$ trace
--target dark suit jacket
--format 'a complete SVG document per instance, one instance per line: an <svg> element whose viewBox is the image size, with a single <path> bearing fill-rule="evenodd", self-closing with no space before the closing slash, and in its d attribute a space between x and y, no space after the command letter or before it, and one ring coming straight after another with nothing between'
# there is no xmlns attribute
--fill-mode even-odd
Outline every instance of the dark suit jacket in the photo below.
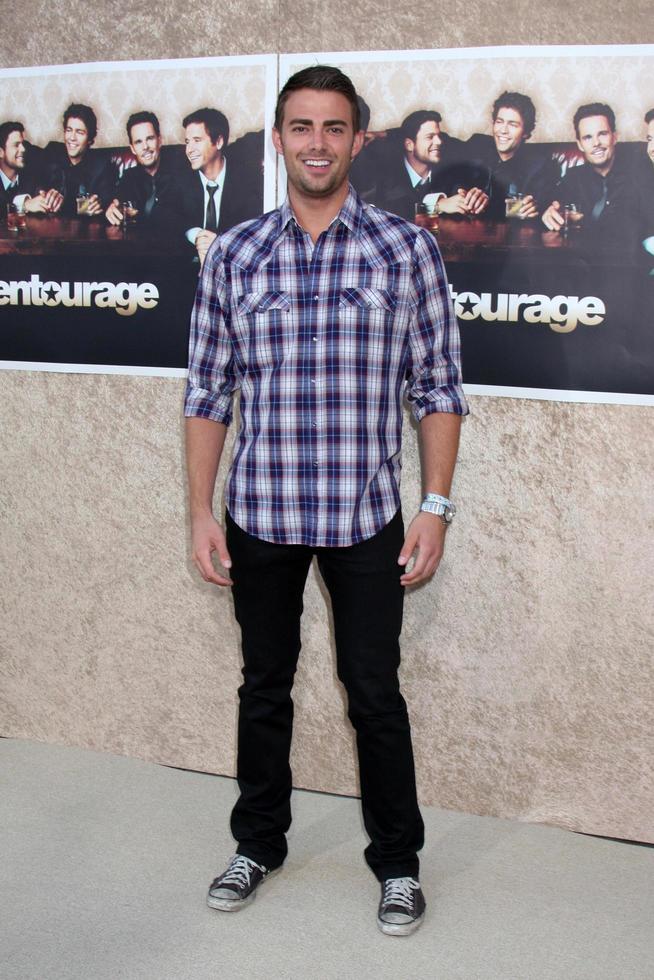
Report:
<svg viewBox="0 0 654 980"><path fill-rule="evenodd" d="M0 218L4 218L7 204L11 203L17 195L26 194L33 195L38 191L36 175L24 169L18 173L16 187L9 191L5 190L2 180L0 180Z"/></svg>
<svg viewBox="0 0 654 980"><path fill-rule="evenodd" d="M356 186L364 200L409 220L414 220L415 206L426 194L438 192L450 196L456 193L460 187L468 189L474 186L483 186L488 178L478 176L474 169L462 157L460 150L462 143L444 132L440 163L431 169L429 183L413 187L405 165L403 145L397 135L391 134L386 140L373 142L357 166L354 178ZM373 150L377 142L383 144Z"/></svg>
<svg viewBox="0 0 654 980"><path fill-rule="evenodd" d="M485 167L487 184L481 186L490 196L489 206L485 214L492 218L505 217L505 198L510 194L533 195L540 211L544 210L551 202L554 188L560 177L560 172L547 149L536 145L522 144L510 160L502 161L499 157L493 137L485 134L474 134L466 143L463 151L472 164L477 166L480 171Z"/></svg>
<svg viewBox="0 0 654 980"><path fill-rule="evenodd" d="M572 203L584 214L582 229L584 239L597 250L607 247L614 249L618 246L628 251L637 249L644 234L641 192L635 177L633 164L618 146L612 168L605 180L587 163L569 169L553 193L562 206ZM597 218L593 216L593 208L602 199L605 185L607 190L605 206Z"/></svg>
<svg viewBox="0 0 654 980"><path fill-rule="evenodd" d="M259 216L263 209L263 182L259 172L257 180L252 177L258 173L256 169L250 174L245 175L232 159L227 155L227 169L218 218L218 234L241 222ZM182 220L184 230L194 227L204 227L205 217L204 191L199 172L189 168L180 177L180 193Z"/></svg>
<svg viewBox="0 0 654 980"><path fill-rule="evenodd" d="M104 210L113 198L113 193L116 182L116 170L110 158L103 151L90 149L77 165L70 165L64 143L50 143L45 149L43 156L43 178L47 187L59 190L65 196L61 211L63 215L74 215L76 211L76 198L82 190L89 195L97 194Z"/></svg>
<svg viewBox="0 0 654 980"><path fill-rule="evenodd" d="M114 196L120 202L131 201L138 210L137 222L148 227L155 234L173 234L183 229L180 214L180 172L171 157L162 154L157 172L153 177L140 165L129 167L123 173L114 190ZM153 205L147 214L146 205L154 193Z"/></svg>

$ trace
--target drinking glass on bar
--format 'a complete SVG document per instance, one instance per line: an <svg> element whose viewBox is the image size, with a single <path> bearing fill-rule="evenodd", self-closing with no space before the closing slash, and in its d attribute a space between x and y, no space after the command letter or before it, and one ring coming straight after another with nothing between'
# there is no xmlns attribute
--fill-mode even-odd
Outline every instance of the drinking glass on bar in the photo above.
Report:
<svg viewBox="0 0 654 980"><path fill-rule="evenodd" d="M565 203L563 210L564 225L562 230L564 234L568 234L570 230L579 230L584 217L583 213L579 211L575 203Z"/></svg>
<svg viewBox="0 0 654 980"><path fill-rule="evenodd" d="M89 205L90 195L85 193L80 193L76 198L76 211L77 215L84 215L88 214L88 209Z"/></svg>
<svg viewBox="0 0 654 980"><path fill-rule="evenodd" d="M511 194L505 198L505 214L506 218L520 218L522 214L520 214L523 203L523 194Z"/></svg>
<svg viewBox="0 0 654 980"><path fill-rule="evenodd" d="M135 223L139 212L138 207L137 209L132 201L125 201L121 203L120 207L123 217L122 222L124 227Z"/></svg>
<svg viewBox="0 0 654 980"><path fill-rule="evenodd" d="M26 228L27 222L26 213L23 206L13 203L9 203L7 206L7 226L9 230L16 231Z"/></svg>
<svg viewBox="0 0 654 980"><path fill-rule="evenodd" d="M428 230L435 234L438 232L439 224L439 213L438 204L415 203L415 215L414 220L415 224Z"/></svg>

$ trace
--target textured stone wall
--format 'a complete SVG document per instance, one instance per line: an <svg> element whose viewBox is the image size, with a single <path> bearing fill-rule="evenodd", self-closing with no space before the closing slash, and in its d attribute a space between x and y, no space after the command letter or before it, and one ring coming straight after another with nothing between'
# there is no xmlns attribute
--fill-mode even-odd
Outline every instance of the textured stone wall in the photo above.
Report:
<svg viewBox="0 0 654 980"><path fill-rule="evenodd" d="M414 725L421 800L452 809L545 822L595 833L652 841L652 582L651 412L643 408L472 397L453 494L460 509L437 580L407 598L403 677ZM237 637L229 597L201 583L189 562L182 455L182 381L168 379L2 372L0 409L2 550L0 734L90 747L184 767L230 774L234 767L235 695L239 672ZM507 3L503 20L479 2L410 5L334 0L329 4L269 2L106 3L92 10L77 0L51 6L40 0L24 0L14 28L0 37L2 66L267 52L472 46L485 44L636 43L648 36L649 11L644 2L629 4L629 17L593 2ZM356 792L353 744L335 671L324 592L314 575L310 578L303 629L304 651L296 688L297 723L293 757L295 785L344 793ZM407 419L403 495L407 514L419 500L419 467L413 427Z"/></svg>

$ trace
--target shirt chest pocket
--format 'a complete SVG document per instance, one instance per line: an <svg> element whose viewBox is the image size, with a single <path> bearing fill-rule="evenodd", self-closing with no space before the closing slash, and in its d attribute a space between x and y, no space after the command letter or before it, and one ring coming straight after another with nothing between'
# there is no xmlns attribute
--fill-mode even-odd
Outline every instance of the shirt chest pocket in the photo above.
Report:
<svg viewBox="0 0 654 980"><path fill-rule="evenodd" d="M389 354L393 338L397 300L397 295L387 288L357 287L342 288L339 298L339 326L342 342L348 347L354 347L363 354L367 347L370 352L379 353L386 350Z"/></svg>
<svg viewBox="0 0 654 980"><path fill-rule="evenodd" d="M238 298L235 314L232 318L232 325L236 355L245 371L252 373L257 373L279 367L287 357L294 343L294 330L290 294L279 289L246 293Z"/></svg>

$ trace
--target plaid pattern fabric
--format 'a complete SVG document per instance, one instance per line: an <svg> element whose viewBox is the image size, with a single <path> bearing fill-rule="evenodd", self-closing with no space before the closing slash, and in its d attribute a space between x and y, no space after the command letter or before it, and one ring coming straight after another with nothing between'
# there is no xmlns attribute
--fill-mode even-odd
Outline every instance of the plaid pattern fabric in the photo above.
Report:
<svg viewBox="0 0 654 980"><path fill-rule="evenodd" d="M214 242L205 260L192 317L185 414L231 423L233 392L240 389L240 427L227 487L227 507L234 521L249 534L276 543L337 547L353 545L378 533L398 511L403 396L407 397L416 420L434 411L468 413L460 382L458 330L438 249L432 235L397 217L363 203L352 188L338 216L315 243L297 224L287 201L281 208L227 232Z"/></svg>

